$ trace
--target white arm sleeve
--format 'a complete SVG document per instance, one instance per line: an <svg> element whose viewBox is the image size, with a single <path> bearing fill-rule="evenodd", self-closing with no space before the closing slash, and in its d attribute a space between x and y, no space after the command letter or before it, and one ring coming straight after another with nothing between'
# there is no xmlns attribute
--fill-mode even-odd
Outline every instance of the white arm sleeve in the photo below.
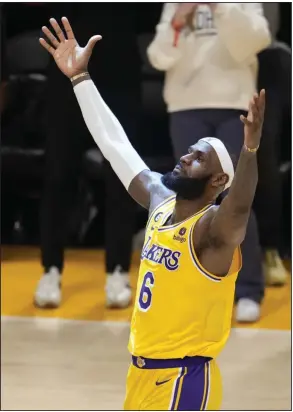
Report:
<svg viewBox="0 0 293 412"><path fill-rule="evenodd" d="M104 101L94 84L92 80L85 80L75 86L74 91L86 124L93 138L104 156L110 163L113 169L127 190L134 177L144 170L148 168L130 143L121 125Z"/></svg>

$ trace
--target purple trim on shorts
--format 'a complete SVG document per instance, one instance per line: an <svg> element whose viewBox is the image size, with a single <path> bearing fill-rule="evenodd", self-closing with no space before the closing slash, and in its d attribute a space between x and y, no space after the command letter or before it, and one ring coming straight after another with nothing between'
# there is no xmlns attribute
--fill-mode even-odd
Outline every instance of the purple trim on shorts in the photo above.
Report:
<svg viewBox="0 0 293 412"><path fill-rule="evenodd" d="M195 367L203 365L212 358L197 356L193 357L189 357L174 359L153 359L141 357L132 356L132 361L133 365L141 369L162 369L191 367Z"/></svg>
<svg viewBox="0 0 293 412"><path fill-rule="evenodd" d="M181 369L181 372L176 381L176 384L175 389L173 395L173 399L171 407L171 410L174 410L176 404L178 393L179 386L180 382L180 380L184 374L185 369L183 366Z"/></svg>
<svg viewBox="0 0 293 412"><path fill-rule="evenodd" d="M210 386L210 381L209 383L210 375L210 365L208 362L206 365L207 370L207 374L206 389L205 398L203 403L203 407L202 410L205 410L207 405L208 401Z"/></svg>
<svg viewBox="0 0 293 412"><path fill-rule="evenodd" d="M191 410L195 411L204 410L206 406L208 397L209 390L209 386L208 375L206 379L206 386L205 383L205 376L208 371L208 362L205 364L191 367L187 369L187 373L184 377L184 380L182 385L180 397L177 410Z"/></svg>

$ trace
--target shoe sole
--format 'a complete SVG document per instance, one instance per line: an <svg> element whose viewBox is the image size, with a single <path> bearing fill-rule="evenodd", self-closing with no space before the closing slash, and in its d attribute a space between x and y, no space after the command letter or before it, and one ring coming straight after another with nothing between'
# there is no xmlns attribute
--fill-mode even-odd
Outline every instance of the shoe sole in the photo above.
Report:
<svg viewBox="0 0 293 412"><path fill-rule="evenodd" d="M125 305L119 305L118 303L114 303L106 301L106 308L109 309L125 309L131 306L132 304L132 299Z"/></svg>
<svg viewBox="0 0 293 412"><path fill-rule="evenodd" d="M109 309L126 309L130 307L131 305L131 301L130 303L124 306L122 306L118 304L114 304L106 303L106 308Z"/></svg>
<svg viewBox="0 0 293 412"><path fill-rule="evenodd" d="M268 282L267 281L266 286L271 287L281 287L285 285L286 283L286 281L276 281L274 282Z"/></svg>
<svg viewBox="0 0 293 412"><path fill-rule="evenodd" d="M258 319L254 320L237 320L236 318L236 322L238 323L245 324L250 324L258 322L260 319L259 317Z"/></svg>
<svg viewBox="0 0 293 412"><path fill-rule="evenodd" d="M56 304L50 303L42 305L38 304L35 300L34 302L34 306L40 309L55 309L59 308L60 304Z"/></svg>

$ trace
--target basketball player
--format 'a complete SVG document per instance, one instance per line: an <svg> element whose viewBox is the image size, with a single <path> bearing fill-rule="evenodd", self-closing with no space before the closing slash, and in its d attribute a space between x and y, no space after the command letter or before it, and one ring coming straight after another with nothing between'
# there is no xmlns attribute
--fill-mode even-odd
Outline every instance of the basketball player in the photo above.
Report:
<svg viewBox="0 0 293 412"><path fill-rule="evenodd" d="M132 319L129 349L132 355L132 363L128 371L125 410L213 410L221 408L222 388L220 373L215 360L225 344L230 331L236 277L241 267L240 245L244 238L248 219L257 184L257 150L260 143L265 105L265 94L263 90L250 101L248 117L240 116L244 126L244 143L235 175L231 158L222 142L214 138L204 138L190 148L173 171L163 176L150 171L130 144L120 123L104 102L87 71L87 65L94 46L101 36L92 37L85 48L81 48L76 41L71 26L66 18L62 18L67 40L56 20L50 19L55 35L44 26L43 31L50 43L40 38L40 43L51 53L60 69L71 81L85 121L95 141L132 197L150 212L140 266L135 305ZM220 192L230 187L230 191L219 207L214 204ZM123 47L123 38L116 47Z"/></svg>

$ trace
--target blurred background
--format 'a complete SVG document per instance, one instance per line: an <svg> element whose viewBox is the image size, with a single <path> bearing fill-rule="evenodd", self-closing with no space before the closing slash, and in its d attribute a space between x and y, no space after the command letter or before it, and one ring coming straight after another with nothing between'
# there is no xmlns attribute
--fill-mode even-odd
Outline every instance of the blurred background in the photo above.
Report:
<svg viewBox="0 0 293 412"><path fill-rule="evenodd" d="M79 44L84 45L93 34L103 34L103 40L96 45L89 67L91 76L106 102L122 124L131 142L150 168L161 173L172 170L182 151L201 137L212 134L226 142L237 156L243 143L243 128L238 119L254 89L266 88L267 98L262 143L258 153L259 181L252 212L252 221L242 246L243 266L236 285L234 325L245 328L234 329L220 362L229 393L224 399L224 409L275 410L290 409L291 307L291 141L291 26L292 18L291 3L231 3L235 14L229 14L229 3L35 3L0 3L1 31L1 71L0 98L1 120L1 319L4 325L1 329L3 389L2 406L6 409L65 409L120 409L123 401L125 376L129 360L126 348L133 301L128 283L135 292L147 212L133 202L94 143L85 126L70 83L58 70L51 58L38 43L42 26L52 17L68 16ZM109 304L110 300L116 304L115 310Z"/></svg>
<svg viewBox="0 0 293 412"><path fill-rule="evenodd" d="M48 103L58 105L58 94L53 103L49 95L50 79L53 75L49 56L37 45L41 26L47 23L51 16L61 17L64 13L70 18L81 43L94 33L103 33L105 45L99 44L95 52L100 64L97 68L104 83L103 89L115 78L122 96L117 104L125 104L125 93L133 94L132 106L136 105L137 129L135 136L135 147L154 169L163 172L170 169L174 162L168 124L168 116L162 94L164 74L151 67L146 54L146 50L153 38L156 25L159 20L162 8L162 3L122 4L84 4L81 11L79 4L53 3L1 3L1 42L2 46L1 63L2 78L1 93L1 244L40 245L40 204L44 186L46 141L49 127L46 115ZM104 248L105 196L103 159L91 150L96 149L93 143L91 147L83 148L82 159L75 163L78 185L75 194L76 198L68 212L70 216L67 237L67 246ZM284 114L275 144L275 154L278 164L282 187L282 209L280 245L281 256L290 256L291 250L291 124L291 107ZM274 3L278 9L278 16L273 8L267 12L280 47L291 48L291 3ZM281 58L276 62L277 51L268 58L259 61L261 75L274 77L278 73L274 65L281 65ZM143 228L147 214L137 206L135 210L134 234ZM108 33L116 24L122 32L120 37ZM119 61L119 52L124 55L123 63L117 68L114 64L114 56ZM122 13L121 20L116 18ZM52 117L49 122L56 122Z"/></svg>
<svg viewBox="0 0 293 412"><path fill-rule="evenodd" d="M291 3L232 3L232 9L224 3L147 3L137 4L87 3L83 4L53 3L1 3L1 243L6 246L2 254L3 263L8 252L10 262L25 251L33 252L32 267L22 266L21 271L31 273L31 283L35 282L36 265L42 266L43 275L35 290L28 291L37 307L59 307L62 299L60 286L67 248L97 251L95 263L100 265L96 272L107 273L107 289L110 283L120 282L119 290L126 290L134 250L139 251L143 243L147 212L133 202L93 141L84 123L69 82L57 68L52 58L38 43L42 28L53 15L58 21L64 14L70 19L77 39L83 46L94 33L101 33L104 39L96 46L89 65L90 74L106 102L122 124L131 142L152 170L164 173L170 170L187 148L201 137L211 134L220 137L237 158L243 141L243 130L239 117L255 89L266 88L267 98L262 142L258 155L259 181L246 238L242 246L244 264L237 283L235 300L238 305L236 320L255 323L260 317L260 306L265 295L265 286L281 286L287 283L291 254ZM214 52L204 54L208 47ZM130 296L123 305L128 307ZM230 14L233 7L238 13Z"/></svg>

